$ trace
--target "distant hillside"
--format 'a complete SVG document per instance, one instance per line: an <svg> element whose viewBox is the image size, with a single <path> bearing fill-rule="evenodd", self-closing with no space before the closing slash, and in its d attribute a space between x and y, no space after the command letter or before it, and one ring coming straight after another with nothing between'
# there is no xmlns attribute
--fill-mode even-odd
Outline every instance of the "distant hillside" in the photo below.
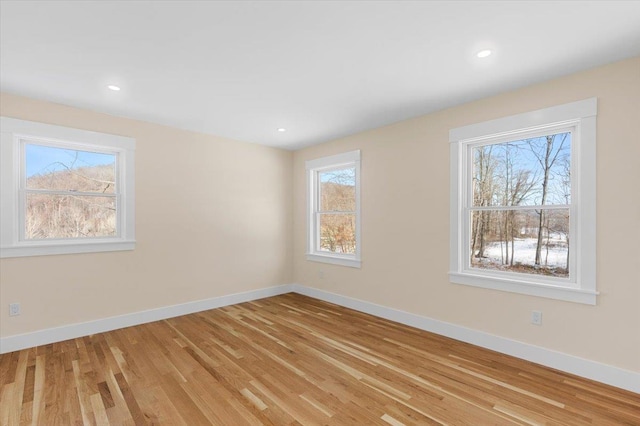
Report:
<svg viewBox="0 0 640 426"><path fill-rule="evenodd" d="M323 182L321 185L321 204L322 210L355 211L355 187L352 185L346 185L330 182Z"/></svg>
<svg viewBox="0 0 640 426"><path fill-rule="evenodd" d="M102 166L86 167L69 170L68 169L42 174L38 174L27 178L27 188L32 189L39 189L62 190L81 192L89 192L114 193L115 177L115 169L113 165L100 165Z"/></svg>
<svg viewBox="0 0 640 426"><path fill-rule="evenodd" d="M107 237L116 235L116 201L114 196L108 196L115 193L114 165L99 166L57 171L45 174L33 175L27 179L27 189L40 189L107 194L106 196L57 195L28 193L25 229L25 235L27 239L74 238L91 237Z"/></svg>

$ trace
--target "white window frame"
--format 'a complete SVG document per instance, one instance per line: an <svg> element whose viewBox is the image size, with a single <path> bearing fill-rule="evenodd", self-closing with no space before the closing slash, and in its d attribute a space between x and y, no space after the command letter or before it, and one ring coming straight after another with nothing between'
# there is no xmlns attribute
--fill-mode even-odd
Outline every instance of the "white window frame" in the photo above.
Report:
<svg viewBox="0 0 640 426"><path fill-rule="evenodd" d="M596 289L596 131L597 97L470 125L450 130L450 281L454 283L580 303L595 305L598 293ZM470 236L469 203L473 201L470 181L472 162L470 151L473 146L519 140L533 134L568 130L572 131L571 158L571 182L570 225L571 244L570 275L568 279L555 278L536 275L487 270L470 267Z"/></svg>
<svg viewBox="0 0 640 426"><path fill-rule="evenodd" d="M357 150L335 155L306 161L307 185L307 251L306 256L307 260L351 267L360 268L361 264L360 191L360 151ZM318 172L347 167L355 167L356 227L356 254L330 253L319 250L319 206L320 202L318 179Z"/></svg>
<svg viewBox="0 0 640 426"><path fill-rule="evenodd" d="M0 215L0 258L47 255L134 250L135 244L135 139L124 137L5 117L0 117ZM116 156L116 235L112 237L48 239L37 240L25 239L24 232L26 191L24 187L25 162L24 147L28 144L34 144L74 150L79 150L112 154Z"/></svg>

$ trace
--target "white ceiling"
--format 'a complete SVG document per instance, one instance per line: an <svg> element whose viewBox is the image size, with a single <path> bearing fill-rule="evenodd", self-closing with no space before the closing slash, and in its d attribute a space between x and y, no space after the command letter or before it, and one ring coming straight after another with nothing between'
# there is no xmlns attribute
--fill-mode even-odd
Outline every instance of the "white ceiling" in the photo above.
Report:
<svg viewBox="0 0 640 426"><path fill-rule="evenodd" d="M0 1L0 87L2 91L229 138L289 149L315 144L628 57L640 55L640 1L429 2L371 1L261 1L237 2L177 1L68 1ZM489 47L495 54L479 60L474 53ZM108 91L107 84L121 85L121 92Z"/></svg>

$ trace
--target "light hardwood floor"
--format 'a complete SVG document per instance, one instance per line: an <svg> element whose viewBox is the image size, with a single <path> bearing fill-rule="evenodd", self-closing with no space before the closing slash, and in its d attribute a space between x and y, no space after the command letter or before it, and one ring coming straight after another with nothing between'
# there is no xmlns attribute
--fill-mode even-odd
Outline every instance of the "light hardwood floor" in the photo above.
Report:
<svg viewBox="0 0 640 426"><path fill-rule="evenodd" d="M409 425L447 424L452 425L536 424L597 425L640 424L640 396L480 348L296 294L289 294L1 355L0 360L1 379L0 420L2 425L95 425L161 424L166 425Z"/></svg>

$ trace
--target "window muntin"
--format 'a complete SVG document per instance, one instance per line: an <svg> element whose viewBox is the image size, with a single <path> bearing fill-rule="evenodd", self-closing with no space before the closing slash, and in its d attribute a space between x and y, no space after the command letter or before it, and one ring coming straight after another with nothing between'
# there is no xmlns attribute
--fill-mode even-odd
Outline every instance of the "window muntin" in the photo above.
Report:
<svg viewBox="0 0 640 426"><path fill-rule="evenodd" d="M572 129L551 130L546 128L543 132L503 142L468 144L468 160L472 170L465 183L472 193L466 200L469 229L464 233L470 236L467 268L482 271L490 270L500 274L505 272L538 275L553 279L559 278L562 285L571 285L570 258L574 253L570 250L571 220L571 149Z"/></svg>
<svg viewBox="0 0 640 426"><path fill-rule="evenodd" d="M454 283L594 305L597 296L596 283L596 132L597 98L584 100L465 126L450 130L451 173L450 178L450 281ZM556 163L532 168L521 165L540 163L534 152L546 155L547 136L554 137L554 143L564 139L564 145L558 154ZM520 160L509 169L509 180L504 166L500 173L490 168L487 159L488 150L501 144L502 152L493 151L502 164L520 156ZM496 238L498 227L477 231L492 215L494 222L506 222L502 237ZM548 190L544 201L539 183L545 168L549 174ZM527 183L536 172L538 183L537 190L522 196ZM479 255L478 245L481 238L485 238L485 252L494 258L489 260ZM487 187L493 180L502 179L501 191L492 193ZM536 257L537 239L542 228L542 252ZM545 150L530 150L529 142L539 137L532 147ZM509 248L509 261L505 269L507 244ZM481 180L480 173L489 178ZM519 176L521 187L516 186ZM543 227L539 227L542 214Z"/></svg>
<svg viewBox="0 0 640 426"><path fill-rule="evenodd" d="M360 267L359 196L359 179L360 157L359 150L338 155L311 160L306 163L308 182L308 240L307 259L310 260L356 267Z"/></svg>
<svg viewBox="0 0 640 426"><path fill-rule="evenodd" d="M127 250L135 249L135 140L130 138L4 117L0 121L0 218L0 257L12 257Z"/></svg>
<svg viewBox="0 0 640 426"><path fill-rule="evenodd" d="M117 153L95 152L40 144L29 141L22 141L24 164L22 168L20 202L25 213L21 236L24 240L114 237L118 234L117 196L119 197L117 173Z"/></svg>

